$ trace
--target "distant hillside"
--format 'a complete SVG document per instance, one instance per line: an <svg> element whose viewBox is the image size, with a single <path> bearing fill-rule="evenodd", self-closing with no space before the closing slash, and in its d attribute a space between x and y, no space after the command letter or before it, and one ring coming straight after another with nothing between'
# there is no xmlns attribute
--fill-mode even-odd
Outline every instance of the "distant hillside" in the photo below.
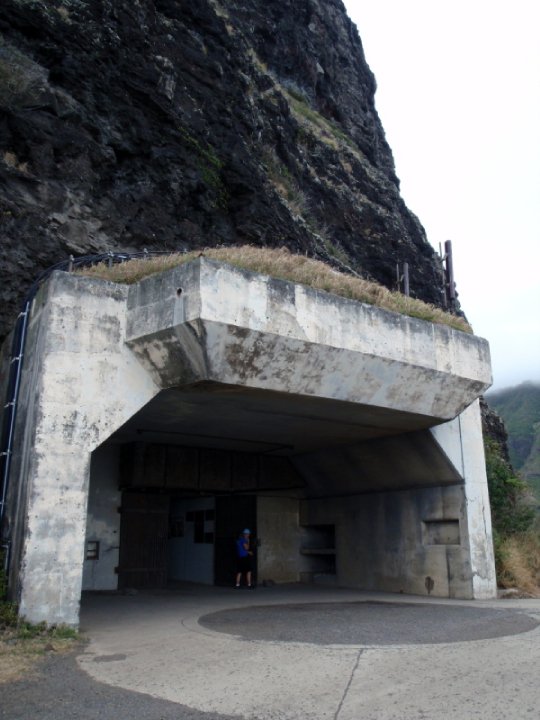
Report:
<svg viewBox="0 0 540 720"><path fill-rule="evenodd" d="M512 464L529 483L533 488L540 501L540 384L526 382L515 387L489 394L486 398L490 406L496 410L504 421L508 434L509 453Z"/></svg>

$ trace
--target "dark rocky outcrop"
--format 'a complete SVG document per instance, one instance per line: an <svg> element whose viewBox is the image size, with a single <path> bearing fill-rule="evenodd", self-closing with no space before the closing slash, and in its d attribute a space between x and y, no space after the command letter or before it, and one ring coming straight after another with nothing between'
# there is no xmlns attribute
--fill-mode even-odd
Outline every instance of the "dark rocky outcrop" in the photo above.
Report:
<svg viewBox="0 0 540 720"><path fill-rule="evenodd" d="M0 291L0 338L10 328L23 292L41 269L69 255L109 250L176 249L238 243L288 247L393 286L396 261L410 262L412 294L439 305L442 292L437 259L419 222L402 201L390 151L374 106L375 80L365 60L357 30L346 15L341 0L45 0L3 0L0 9L0 224L2 275Z"/></svg>
<svg viewBox="0 0 540 720"><path fill-rule="evenodd" d="M508 444L508 433L503 421L494 409L490 407L484 398L480 398L480 403L482 422L482 429L485 438L489 438L498 446L500 455L506 463L510 464Z"/></svg>

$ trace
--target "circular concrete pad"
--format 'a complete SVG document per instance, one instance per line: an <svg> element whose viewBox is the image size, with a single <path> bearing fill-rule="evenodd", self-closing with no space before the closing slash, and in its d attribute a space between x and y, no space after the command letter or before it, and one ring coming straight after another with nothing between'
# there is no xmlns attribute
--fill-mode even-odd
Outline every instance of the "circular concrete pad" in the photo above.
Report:
<svg viewBox="0 0 540 720"><path fill-rule="evenodd" d="M441 604L374 602L360 602L291 604L272 606L256 606L226 610L208 614L199 619L199 624L215 631L255 640L298 642L321 644L367 645L371 646L448 643L486 639L518 634L532 630L539 625L539 621L521 611Z"/></svg>

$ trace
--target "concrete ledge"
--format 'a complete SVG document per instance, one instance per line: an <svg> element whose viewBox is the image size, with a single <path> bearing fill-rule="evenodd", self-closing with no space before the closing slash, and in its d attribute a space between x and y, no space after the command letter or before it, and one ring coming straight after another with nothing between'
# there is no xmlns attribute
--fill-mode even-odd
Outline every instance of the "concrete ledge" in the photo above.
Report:
<svg viewBox="0 0 540 720"><path fill-rule="evenodd" d="M202 258L156 277L146 278L129 292L126 341L143 365L163 388L206 380L228 384L353 402L428 416L431 424L452 419L484 392L491 383L489 348L485 340L449 328L408 317L299 285L275 279Z"/></svg>

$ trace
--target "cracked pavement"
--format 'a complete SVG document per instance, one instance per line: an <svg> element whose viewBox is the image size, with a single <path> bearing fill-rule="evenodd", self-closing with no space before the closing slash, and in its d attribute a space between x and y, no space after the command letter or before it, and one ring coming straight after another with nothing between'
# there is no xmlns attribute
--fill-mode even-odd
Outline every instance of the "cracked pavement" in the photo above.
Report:
<svg viewBox="0 0 540 720"><path fill-rule="evenodd" d="M360 591L302 586L280 586L238 593L231 589L188 586L172 591L142 592L134 596L93 595L83 601L82 627L91 639L78 661L81 668L98 682L178 704L180 710L256 720L397 720L478 718L488 720L536 717L538 698L537 672L540 665L540 600L460 601L366 593Z"/></svg>

